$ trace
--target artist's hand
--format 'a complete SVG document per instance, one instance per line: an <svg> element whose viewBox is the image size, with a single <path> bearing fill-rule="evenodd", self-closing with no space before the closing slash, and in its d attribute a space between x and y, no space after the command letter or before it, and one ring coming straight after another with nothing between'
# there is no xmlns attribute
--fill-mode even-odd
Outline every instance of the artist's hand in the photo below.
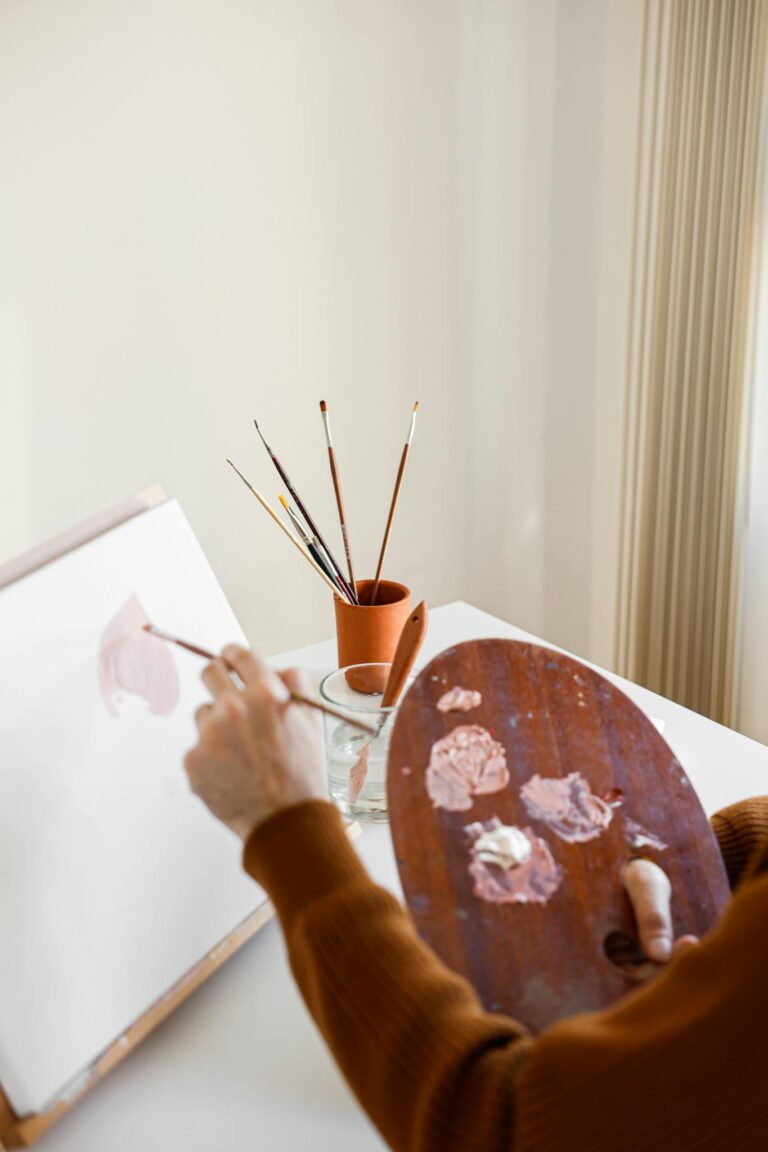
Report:
<svg viewBox="0 0 768 1152"><path fill-rule="evenodd" d="M223 649L222 658L207 664L201 676L214 701L200 706L195 717L199 734L198 742L186 755L184 764L192 789L215 815L245 841L257 825L282 808L310 799L328 798L320 713L290 700L289 690L308 694L308 685L300 671L275 672L251 652L235 645ZM236 684L232 674L233 668L242 683Z"/></svg>
<svg viewBox="0 0 768 1152"><path fill-rule="evenodd" d="M623 866L622 879L634 912L639 943L648 960L644 963L624 966L624 970L636 980L645 981L657 973L662 965L681 952L696 945L699 938L689 935L674 939L671 912L671 884L663 870L649 859L633 858Z"/></svg>

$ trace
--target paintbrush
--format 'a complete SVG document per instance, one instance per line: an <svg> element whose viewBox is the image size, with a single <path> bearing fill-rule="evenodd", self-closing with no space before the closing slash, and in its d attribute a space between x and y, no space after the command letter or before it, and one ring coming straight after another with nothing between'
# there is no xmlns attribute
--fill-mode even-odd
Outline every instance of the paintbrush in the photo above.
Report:
<svg viewBox="0 0 768 1152"><path fill-rule="evenodd" d="M419 402L415 402L413 410L409 432L402 453L380 553L373 586L368 604L372 606L376 602L384 559L388 544L393 520L398 501L410 448L414 433L417 413L419 409Z"/></svg>
<svg viewBox="0 0 768 1152"><path fill-rule="evenodd" d="M294 529L317 564L322 568L337 587L337 594L347 602L351 604L345 588L338 581L326 555L316 538L310 537L293 508L289 504L281 493L279 499L290 519Z"/></svg>
<svg viewBox="0 0 768 1152"><path fill-rule="evenodd" d="M160 639L178 646L195 655L211 661L218 659L222 661L229 670L237 674L235 669L222 657L202 647L189 642L150 624L144 624L143 630ZM322 712L335 718L343 721L368 733L372 736L376 734L376 729L372 726L358 720L354 719L335 709L296 692L289 690L289 695L291 700Z"/></svg>
<svg viewBox="0 0 768 1152"><path fill-rule="evenodd" d="M320 406L325 432L332 478L336 500L349 576L349 582L354 590L356 587L345 515L330 427L330 422L326 402L321 399Z"/></svg>
<svg viewBox="0 0 768 1152"><path fill-rule="evenodd" d="M355 604L359 603L355 589L349 586L331 551L326 544L322 535L314 522L280 462L267 443L259 427L258 423L254 418L254 424L258 434L273 463L287 488L306 524L312 534L322 546L332 565L335 574L346 591L350 600Z"/></svg>
<svg viewBox="0 0 768 1152"><path fill-rule="evenodd" d="M319 574L335 594L337 594L337 588L320 566L316 562L304 549L299 541L293 534L259 491L248 481L231 460L227 458L227 462L247 487L271 516L302 555Z"/></svg>

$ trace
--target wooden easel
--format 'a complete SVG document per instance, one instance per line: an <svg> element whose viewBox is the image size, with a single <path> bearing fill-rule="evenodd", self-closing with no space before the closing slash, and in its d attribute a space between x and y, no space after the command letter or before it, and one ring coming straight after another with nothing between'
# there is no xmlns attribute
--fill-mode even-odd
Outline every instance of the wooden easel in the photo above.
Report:
<svg viewBox="0 0 768 1152"><path fill-rule="evenodd" d="M66 1092L48 1111L18 1116L0 1086L0 1149L10 1150L29 1146L46 1131L129 1054L147 1036L272 917L274 908L266 902L249 916L196 965L178 980L168 993L148 1009L81 1074ZM0 567L0 590L5 587L136 516L161 505L168 498L161 486L155 485L140 492L131 498Z"/></svg>

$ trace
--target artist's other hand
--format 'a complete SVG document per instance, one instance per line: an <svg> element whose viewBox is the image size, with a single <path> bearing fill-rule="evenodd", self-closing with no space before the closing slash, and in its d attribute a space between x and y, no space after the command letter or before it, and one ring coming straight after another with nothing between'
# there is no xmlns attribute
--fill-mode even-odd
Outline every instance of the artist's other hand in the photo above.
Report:
<svg viewBox="0 0 768 1152"><path fill-rule="evenodd" d="M664 871L652 861L644 858L633 858L624 865L622 872L622 880L634 912L639 943L648 960L643 963L623 966L625 971L636 980L645 981L657 973L662 965L681 952L698 944L698 938L690 935L674 939L671 911L671 884Z"/></svg>
<svg viewBox="0 0 768 1152"><path fill-rule="evenodd" d="M302 672L294 670L277 673L247 649L232 645L223 650L222 657L206 665L201 677L214 699L198 709L195 717L199 734L197 744L186 754L184 765L192 788L213 814L245 841L256 826L281 809L306 800L327 797L321 716L317 711L291 701L288 690L306 694L309 689ZM242 683L235 684L233 669Z"/></svg>

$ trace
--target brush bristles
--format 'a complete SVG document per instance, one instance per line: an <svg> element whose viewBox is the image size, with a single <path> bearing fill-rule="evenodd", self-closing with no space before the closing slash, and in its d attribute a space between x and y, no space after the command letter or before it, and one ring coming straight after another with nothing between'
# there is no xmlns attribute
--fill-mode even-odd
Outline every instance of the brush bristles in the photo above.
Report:
<svg viewBox="0 0 768 1152"><path fill-rule="evenodd" d="M281 494L279 496L279 500L282 506L287 510L288 510L288 503L285 497Z"/></svg>
<svg viewBox="0 0 768 1152"><path fill-rule="evenodd" d="M333 446L330 426L330 422L325 401L320 401L320 407L325 433L327 445L330 451Z"/></svg>
<svg viewBox="0 0 768 1152"><path fill-rule="evenodd" d="M253 422L256 430L266 450L270 456L274 459L274 455L264 436L259 427L257 420L254 418Z"/></svg>
<svg viewBox="0 0 768 1152"><path fill-rule="evenodd" d="M406 446L410 446L413 438L415 428L416 416L419 408L419 404L417 401L413 408L409 431L406 442Z"/></svg>

